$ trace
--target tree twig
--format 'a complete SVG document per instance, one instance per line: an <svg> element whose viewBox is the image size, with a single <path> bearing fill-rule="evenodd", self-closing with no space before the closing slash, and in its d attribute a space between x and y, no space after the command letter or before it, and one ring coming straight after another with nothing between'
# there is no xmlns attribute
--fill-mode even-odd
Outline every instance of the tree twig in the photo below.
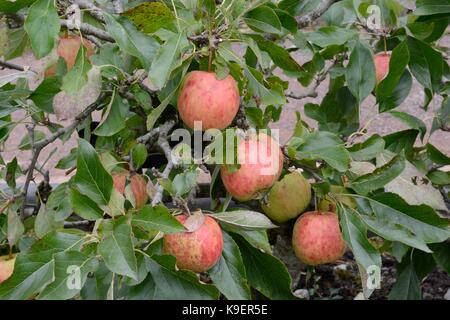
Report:
<svg viewBox="0 0 450 320"><path fill-rule="evenodd" d="M337 1L338 0L322 0L315 10L312 11L305 15L300 16L296 17L296 20L299 27L302 28L309 26L309 25L323 14L331 5Z"/></svg>
<svg viewBox="0 0 450 320"><path fill-rule="evenodd" d="M96 37L102 40L110 42L115 42L114 38L111 37L107 32L85 23L80 23L79 28L80 32L86 35L91 35ZM60 20L60 22L61 26L65 27L70 30L74 29L75 26L73 25L71 21L67 20Z"/></svg>
<svg viewBox="0 0 450 320"><path fill-rule="evenodd" d="M157 142L158 146L164 153L167 160L167 164L160 176L161 179L167 179L170 173L174 166L172 159L172 150L169 143L167 138L169 132L173 127L176 123L174 121L170 121L161 126L160 129L159 136ZM158 183L156 187L156 191L152 201L152 205L154 206L161 202L162 202L163 192L164 190L162 186Z"/></svg>
<svg viewBox="0 0 450 320"><path fill-rule="evenodd" d="M10 69L21 71L26 71L31 70L27 67L25 67L9 62L5 61L1 59L0 60L0 65L1 69L5 68Z"/></svg>
<svg viewBox="0 0 450 320"><path fill-rule="evenodd" d="M100 22L104 23L105 21L102 11L99 7L95 6L91 1L85 0L70 0L71 3L78 5L81 9L85 9L89 10L89 13L92 17Z"/></svg>

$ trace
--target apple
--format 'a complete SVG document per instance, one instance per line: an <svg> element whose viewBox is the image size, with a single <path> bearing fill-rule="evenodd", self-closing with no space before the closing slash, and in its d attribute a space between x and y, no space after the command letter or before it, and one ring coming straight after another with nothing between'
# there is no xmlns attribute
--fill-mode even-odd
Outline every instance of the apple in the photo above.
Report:
<svg viewBox="0 0 450 320"><path fill-rule="evenodd" d="M147 190L147 183L143 176L136 174L135 174L130 177L130 185L135 201L135 206L137 209L141 209L148 201L149 200L149 196Z"/></svg>
<svg viewBox="0 0 450 320"><path fill-rule="evenodd" d="M386 53L382 52L383 53L379 53L374 56L374 60L376 76L376 83L377 85L385 78L389 71L389 66L391 55L390 53Z"/></svg>
<svg viewBox="0 0 450 320"><path fill-rule="evenodd" d="M76 61L76 57L81 44L82 42L86 49L86 54L88 58L94 54L94 48L90 41L84 39L82 40L79 36L69 35L71 36L61 37L59 40L57 48L57 55L65 60L68 71L72 69ZM45 72L45 77L52 76L56 74L56 65L51 65Z"/></svg>
<svg viewBox="0 0 450 320"><path fill-rule="evenodd" d="M253 199L261 198L262 193L271 187L280 177L283 165L283 154L278 143L274 139L267 135L261 132L258 134L252 134L246 138L239 141L237 149L237 159L240 166L239 169L232 171L226 164L221 167L221 178L226 189L237 201L247 201Z"/></svg>
<svg viewBox="0 0 450 320"><path fill-rule="evenodd" d="M273 220L280 223L285 222L296 217L307 208L311 200L311 187L309 183L300 172L294 171L286 175L279 181L276 182L270 190L266 197L261 202L261 206L266 215Z"/></svg>
<svg viewBox="0 0 450 320"><path fill-rule="evenodd" d="M293 228L292 243L295 254L301 261L309 265L317 265L335 262L343 256L346 246L340 230L338 218L336 213L330 212L311 211L305 213L298 218Z"/></svg>
<svg viewBox="0 0 450 320"><path fill-rule="evenodd" d="M221 229L217 222L212 218L208 216L204 216L203 223L193 232L187 231L164 235L163 248L164 253L172 255L176 257L178 268L190 270L196 272L203 272L208 270L214 266L219 260L221 256L223 247L223 237ZM180 215L175 218L184 225L188 217L184 215Z"/></svg>
<svg viewBox="0 0 450 320"><path fill-rule="evenodd" d="M130 186L132 196L134 200L134 205L136 209L140 209L149 201L149 196L147 190L147 182L143 176L135 173L131 174L127 171L123 171L113 172L111 175L113 179L113 186L118 192L122 194L126 193L127 182L129 182L129 188Z"/></svg>
<svg viewBox="0 0 450 320"><path fill-rule="evenodd" d="M1 257L0 258L0 284L10 278L13 273L14 269L15 261L16 259L14 255L11 259L9 256L3 256Z"/></svg>
<svg viewBox="0 0 450 320"><path fill-rule="evenodd" d="M188 73L182 83L178 98L178 109L181 119L189 128L194 129L194 121L201 121L202 126L202 130L212 129L213 128L221 130L229 126L235 117L239 108L240 100L239 92L237 84L233 77L230 74L223 79L218 79L215 73L203 71L193 71Z"/></svg>
<svg viewBox="0 0 450 320"><path fill-rule="evenodd" d="M330 192L332 196L326 195L319 203L318 207L320 211L327 211L336 212L336 201L341 203L353 209L357 207L356 201L352 197L340 195L338 194L344 194L349 192L345 187L336 185L330 185Z"/></svg>

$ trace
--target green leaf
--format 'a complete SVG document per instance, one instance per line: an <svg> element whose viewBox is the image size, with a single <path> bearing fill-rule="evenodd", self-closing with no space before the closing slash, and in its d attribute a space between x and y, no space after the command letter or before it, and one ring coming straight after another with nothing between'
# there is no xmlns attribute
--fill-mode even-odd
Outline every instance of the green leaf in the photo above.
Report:
<svg viewBox="0 0 450 320"><path fill-rule="evenodd" d="M435 243L444 241L450 237L450 230L448 226L448 222L444 219L440 218L434 210L426 205L414 206L409 205L402 199L398 195L390 193L384 193L376 196L372 199L356 195L352 195L355 199L358 205L358 210L360 217L368 227L372 231L386 239L392 241L397 241L425 252L431 252L427 245L429 243Z"/></svg>
<svg viewBox="0 0 450 320"><path fill-rule="evenodd" d="M434 188L430 183L426 182L425 174L419 171L413 164L406 160L405 163L405 167L402 173L396 178L385 185L384 187L386 191L398 194L407 202L412 205L417 205L424 204L438 210L447 210L444 200L439 190ZM395 155L387 150L377 156L377 165L382 165L388 162Z"/></svg>
<svg viewBox="0 0 450 320"><path fill-rule="evenodd" d="M433 255L432 253L434 259L439 265L444 270L449 274L450 274L450 245L448 242L446 243L433 244L430 246L433 251Z"/></svg>
<svg viewBox="0 0 450 320"><path fill-rule="evenodd" d="M267 297L274 300L290 300L295 298L292 293L290 288L291 284L291 278L284 264L274 256L260 251L252 246L240 236L234 236L233 238L239 246L247 274L247 278L252 287L253 287Z"/></svg>
<svg viewBox="0 0 450 320"><path fill-rule="evenodd" d="M239 227L234 226L227 224L221 224L222 228L228 232L242 236L244 239L254 247L263 251L267 253L271 253L272 251L271 246L269 242L266 230L246 230Z"/></svg>
<svg viewBox="0 0 450 320"><path fill-rule="evenodd" d="M283 89L281 87L267 88L265 85L265 81L263 75L257 70L248 66L238 55L234 52L229 43L221 43L218 48L218 54L227 61L231 62L235 62L244 69L244 74L248 81L248 86L254 95L260 98L262 103L266 105L279 105L284 104L286 100L283 93Z"/></svg>
<svg viewBox="0 0 450 320"><path fill-rule="evenodd" d="M111 176L105 169L101 163L95 149L86 141L82 139L78 139L77 173L74 177L74 182L78 189L78 191L88 197L99 205L107 205L110 199L113 186L113 181Z"/></svg>
<svg viewBox="0 0 450 320"><path fill-rule="evenodd" d="M234 300L247 300L251 299L250 291L246 279L246 274L244 265L239 248L231 236L224 232L223 235L224 239L224 243L221 260L210 270L208 272L213 282L224 295L227 299Z"/></svg>
<svg viewBox="0 0 450 320"><path fill-rule="evenodd" d="M375 134L365 141L361 143L355 144L351 147L347 149L350 153L351 156L354 161L366 161L374 159L377 155L383 151L385 146L385 142L379 135Z"/></svg>
<svg viewBox="0 0 450 320"><path fill-rule="evenodd" d="M133 226L140 227L147 231L152 231L157 230L166 233L166 234L182 232L186 230L184 227L169 211L164 205L159 205L154 207L149 206L145 206L141 209L137 215L133 215L132 222Z"/></svg>
<svg viewBox="0 0 450 320"><path fill-rule="evenodd" d="M15 13L21 9L29 6L33 4L36 0L26 0L16 1L4 0L0 0L0 5L2 9L3 12L11 13Z"/></svg>
<svg viewBox="0 0 450 320"><path fill-rule="evenodd" d="M282 30L281 27L281 23L279 19L274 10L267 6L263 6L256 7L256 8L250 11L245 15L244 20L248 27L257 32L263 33L280 34Z"/></svg>
<svg viewBox="0 0 450 320"><path fill-rule="evenodd" d="M385 78L379 83L376 89L376 93L377 101L380 105L380 112L383 112L387 110L393 108L392 103L388 103L393 99L397 86L405 72L405 68L410 60L410 54L408 48L407 42L403 40L403 42L396 46L392 52L391 57L389 63L389 71Z"/></svg>
<svg viewBox="0 0 450 320"><path fill-rule="evenodd" d="M383 84L383 89L380 89L381 94L379 99L378 96L377 97L379 105L379 112L381 113L393 109L397 107L406 99L410 92L412 87L412 77L409 71L406 68L397 84L392 92L388 95L384 94L386 93L384 85ZM381 82L380 85L376 88L380 88Z"/></svg>
<svg viewBox="0 0 450 320"><path fill-rule="evenodd" d="M172 71L179 65L182 65L180 60L183 52L189 45L185 33L174 33L159 49L150 67L149 74L149 79L153 85L159 88L163 88L166 84L169 78Z"/></svg>
<svg viewBox="0 0 450 320"><path fill-rule="evenodd" d="M7 183L7 184L11 189L15 189L16 187L16 176L19 171L20 173L20 168L19 168L17 159L15 156L14 159L9 162L6 166L6 172L5 179Z"/></svg>
<svg viewBox="0 0 450 320"><path fill-rule="evenodd" d="M424 122L418 118L417 118L413 116L408 113L397 111L391 111L393 110L389 111L389 114L400 120L405 124L409 126L411 129L415 129L419 131L421 140L422 140L422 142L426 132L426 126Z"/></svg>
<svg viewBox="0 0 450 320"><path fill-rule="evenodd" d="M131 158L135 167L138 168L142 166L145 162L148 156L147 148L145 144L141 144L139 143L134 146L131 152Z"/></svg>
<svg viewBox="0 0 450 320"><path fill-rule="evenodd" d="M79 192L76 188L70 188L69 195L70 203L73 210L76 214L82 218L90 221L94 221L102 218L104 213L95 202L88 197Z"/></svg>
<svg viewBox="0 0 450 320"><path fill-rule="evenodd" d="M25 229L25 228L17 212L11 208L8 210L7 225L8 225L7 234L8 243L10 247L16 245L21 238L24 233Z"/></svg>
<svg viewBox="0 0 450 320"><path fill-rule="evenodd" d="M307 116L317 121L318 121L320 131L327 131L348 136L359 128L359 107L357 101L350 91L348 87L340 87L340 88L329 91L323 99L320 105L309 103L305 104L304 109Z"/></svg>
<svg viewBox="0 0 450 320"><path fill-rule="evenodd" d="M98 252L103 259L107 267L114 273L121 275L127 276L133 279L137 280L138 277L137 272L137 263L132 238L132 229L124 220L119 220L114 223L112 232L105 237L98 245Z"/></svg>
<svg viewBox="0 0 450 320"><path fill-rule="evenodd" d="M69 197L69 190L68 183L60 183L57 187L53 189L47 201L46 206L49 210L53 210L55 214L55 221L63 221L67 218L73 213L73 209Z"/></svg>
<svg viewBox="0 0 450 320"><path fill-rule="evenodd" d="M405 167L405 158L403 154L399 154L393 158L389 162L378 168L374 172L361 176L350 182L349 186L353 189L358 193L362 195L366 195L370 192L377 189L382 188L401 174Z"/></svg>
<svg viewBox="0 0 450 320"><path fill-rule="evenodd" d="M50 284L39 294L38 299L43 300L67 300L76 296L85 283L89 272L94 272L97 266L97 262L94 257L89 257L80 252L74 251L68 251L66 252L61 252L54 255L54 281Z"/></svg>
<svg viewBox="0 0 450 320"><path fill-rule="evenodd" d="M54 281L54 261L53 257L55 253L63 251L76 250L80 250L81 244L83 238L78 234L72 234L64 232L55 232L47 235L42 239L33 244L29 250L21 253L16 257L15 268L13 275L7 280L0 285L0 300L4 299L15 300L23 300L28 299L40 291L50 283Z"/></svg>
<svg viewBox="0 0 450 320"><path fill-rule="evenodd" d="M343 141L334 134L330 132L322 131L315 131L311 133L305 131L299 142L300 146L296 148L296 157L299 159L309 159L313 160L320 159L325 161L329 165L337 170L342 172L348 169L350 162L350 156L347 150L345 149Z"/></svg>
<svg viewBox="0 0 450 320"><path fill-rule="evenodd" d="M120 95L115 93L112 98L102 119L99 125L93 133L98 136L104 136L109 137L114 135L126 127L126 122L125 122L129 107L128 102L124 101Z"/></svg>
<svg viewBox="0 0 450 320"><path fill-rule="evenodd" d="M277 226L273 224L267 216L261 213L253 211L245 210L238 210L234 211L225 212L210 214L211 217L222 222L230 225L248 230L263 229L276 228Z"/></svg>
<svg viewBox="0 0 450 320"><path fill-rule="evenodd" d="M414 11L414 15L420 16L429 15L439 14L450 13L450 1L446 0L417 0L416 3L416 10Z"/></svg>
<svg viewBox="0 0 450 320"><path fill-rule="evenodd" d="M350 55L349 62L346 69L346 79L349 89L359 102L362 102L371 92L375 86L375 66L372 57L372 52L368 44L364 42L357 41Z"/></svg>
<svg viewBox="0 0 450 320"><path fill-rule="evenodd" d="M173 13L163 2L145 2L124 12L121 14L131 20L138 30L145 33L152 33L162 28L166 28L176 19Z"/></svg>
<svg viewBox="0 0 450 320"><path fill-rule="evenodd" d="M83 86L85 86L88 81L88 72L92 67L92 66L87 56L87 50L84 45L80 45L73 68L63 77L62 82L61 89L70 95L74 95L81 90Z"/></svg>
<svg viewBox="0 0 450 320"><path fill-rule="evenodd" d="M35 104L38 108L45 112L50 113L54 113L53 106L53 99L56 94L61 91L62 79L60 76L49 77L44 79L44 80L29 97Z"/></svg>
<svg viewBox="0 0 450 320"><path fill-rule="evenodd" d="M407 266L403 268L397 277L397 279L388 296L389 300L421 300L421 294L420 281L417 275L412 262L410 262Z"/></svg>
<svg viewBox="0 0 450 320"><path fill-rule="evenodd" d="M145 35L137 30L135 26L124 17L119 17L115 18L111 15L104 12L104 15L106 23L106 28L109 33L116 41L122 50L139 59L142 66L147 70L149 69L158 49L160 47L157 41L152 36Z"/></svg>
<svg viewBox="0 0 450 320"><path fill-rule="evenodd" d="M450 157L449 157L443 153L434 146L432 144L428 143L426 146L427 155L432 162L439 165L450 165Z"/></svg>
<svg viewBox="0 0 450 320"><path fill-rule="evenodd" d="M434 49L428 44L412 37L408 37L407 40L410 56L409 67L411 72L420 84L425 88L431 90L429 91L437 90L441 81L443 73L443 61L442 54Z"/></svg>
<svg viewBox="0 0 450 320"><path fill-rule="evenodd" d="M53 0L37 0L30 8L24 24L24 28L31 40L31 45L34 55L39 59L50 53L54 46L56 37L57 37L60 29L60 24L58 15Z"/></svg>
<svg viewBox="0 0 450 320"><path fill-rule="evenodd" d="M259 35L252 35L251 37L257 44L259 48L263 51L267 52L275 65L286 71L291 72L298 72L302 71L302 68L289 53L286 49L276 44L275 42L267 40L263 37Z"/></svg>
<svg viewBox="0 0 450 320"><path fill-rule="evenodd" d="M413 129L408 129L410 130L405 130L392 133L383 137L385 144L385 148L395 153L399 153L403 150L410 150L413 146L415 142L419 132Z"/></svg>
<svg viewBox="0 0 450 320"><path fill-rule="evenodd" d="M367 269L369 268L378 267L381 271L381 258L380 254L367 239L367 231L364 225L355 213L349 208L345 207L340 210L340 224L344 239L351 250L358 264L361 274L361 275L365 297L367 298L373 293L373 287L377 285L375 284L368 285L368 278Z"/></svg>
<svg viewBox="0 0 450 320"><path fill-rule="evenodd" d="M326 26L318 29L312 32L306 33L307 40L314 44L324 48L333 45L342 45L346 43L352 39L357 38L358 33L354 30L336 27L337 26Z"/></svg>
<svg viewBox="0 0 450 320"><path fill-rule="evenodd" d="M205 284L199 282L197 275L189 271L177 271L175 267L176 258L167 255L161 256L153 255L148 261L147 267L151 274L156 287L153 298L159 300L185 300L188 296L190 300L205 300L218 299L219 295L218 291L214 286Z"/></svg>
<svg viewBox="0 0 450 320"><path fill-rule="evenodd" d="M147 129L148 131L152 130L155 124L161 115L170 103L175 95L177 91L178 87L177 87L165 98L164 99L157 108L153 109L151 113L148 115L146 123Z"/></svg>
<svg viewBox="0 0 450 320"><path fill-rule="evenodd" d="M29 38L24 28L18 28L14 29L8 29L8 47L4 55L6 60L10 60L22 56L24 51L27 46L29 42Z"/></svg>
<svg viewBox="0 0 450 320"><path fill-rule="evenodd" d="M194 171L190 170L176 175L173 180L172 183L172 190L175 195L176 196L181 197L183 196L192 190L197 184L197 178L198 174L197 171Z"/></svg>
<svg viewBox="0 0 450 320"><path fill-rule="evenodd" d="M59 228L64 226L62 221L56 221L56 216L54 211L48 208L42 203L37 215L35 221L34 229L37 237L42 238L47 234Z"/></svg>

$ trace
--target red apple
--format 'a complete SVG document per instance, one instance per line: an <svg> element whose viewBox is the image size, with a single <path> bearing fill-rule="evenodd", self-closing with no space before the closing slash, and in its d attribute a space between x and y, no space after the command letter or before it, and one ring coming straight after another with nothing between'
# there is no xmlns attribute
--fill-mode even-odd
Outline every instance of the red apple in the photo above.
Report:
<svg viewBox="0 0 450 320"><path fill-rule="evenodd" d="M200 71L193 71L188 73L183 81L179 94L178 101L178 109L180 116L183 121L189 128L194 129L194 121L201 121L202 125L202 131L213 128L222 130L230 125L236 115L239 108L240 100L239 92L237 84L233 77L230 75L221 80L217 79L216 74L212 72Z"/></svg>
<svg viewBox="0 0 450 320"><path fill-rule="evenodd" d="M239 169L235 171L230 171L226 164L221 167L221 177L227 191L236 199L240 201L245 201L253 199L260 198L261 193L271 187L279 179L283 165L283 155L278 143L269 136L263 133L258 133L240 141L237 150L237 158L240 165Z"/></svg>
<svg viewBox="0 0 450 320"><path fill-rule="evenodd" d="M342 257L346 248L339 226L338 216L332 212L326 212L312 211L302 214L297 220L293 230L292 243L296 256L305 263L311 265L319 265L334 262Z"/></svg>
<svg viewBox="0 0 450 320"><path fill-rule="evenodd" d="M147 190L147 183L143 176L137 174L130 176L130 184L131 188L135 201L135 208L140 209L148 202L149 198Z"/></svg>
<svg viewBox="0 0 450 320"><path fill-rule="evenodd" d="M384 53L379 53L374 56L374 60L376 75L376 83L377 85L385 78L389 71L389 66L391 55L390 53L386 53L382 52Z"/></svg>
<svg viewBox="0 0 450 320"><path fill-rule="evenodd" d="M214 266L219 260L221 256L223 247L223 237L221 229L217 222L209 216L205 216L203 223L199 228L192 232L187 231L173 234L166 234L164 237L164 245L163 249L165 253L175 256L177 260L177 268L190 270L196 272L203 272L208 270ZM184 215L180 215L175 218L184 225L188 217Z"/></svg>
<svg viewBox="0 0 450 320"><path fill-rule="evenodd" d="M94 54L94 50L93 46L90 41L85 39L81 40L80 36L68 36L60 38L58 44L57 48L57 52L58 56L64 59L66 63L67 69L68 71L72 69L76 61L76 57L81 44L82 42L86 49L86 53L88 57L92 56ZM45 77L52 76L56 74L56 65L49 67L45 72Z"/></svg>
<svg viewBox="0 0 450 320"><path fill-rule="evenodd" d="M8 279L13 274L15 261L15 255L14 257L10 259L9 256L2 256L4 257L0 257L0 284Z"/></svg>

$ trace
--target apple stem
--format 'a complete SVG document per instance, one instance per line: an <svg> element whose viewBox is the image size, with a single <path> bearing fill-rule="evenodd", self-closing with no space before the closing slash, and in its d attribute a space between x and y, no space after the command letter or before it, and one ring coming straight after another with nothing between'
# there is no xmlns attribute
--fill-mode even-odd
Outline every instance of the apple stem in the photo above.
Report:
<svg viewBox="0 0 450 320"><path fill-rule="evenodd" d="M12 246L9 246L9 259L8 257L9 260L12 259L13 256L12 251Z"/></svg>
<svg viewBox="0 0 450 320"><path fill-rule="evenodd" d="M387 41L385 36L383 36L384 50L385 55L387 52Z"/></svg>

